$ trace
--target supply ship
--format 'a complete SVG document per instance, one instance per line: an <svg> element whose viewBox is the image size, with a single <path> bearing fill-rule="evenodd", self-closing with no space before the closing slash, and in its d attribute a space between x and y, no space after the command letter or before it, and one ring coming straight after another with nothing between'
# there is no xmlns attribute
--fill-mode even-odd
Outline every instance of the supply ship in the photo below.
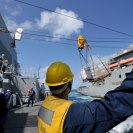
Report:
<svg viewBox="0 0 133 133"><path fill-rule="evenodd" d="M39 93L40 87L38 78L36 76L32 77L28 76L23 76L20 71L20 66L17 59L17 53L15 49L15 38L11 36L11 32L9 31L8 30L6 25L1 15L0 16L0 87L2 92L3 90L3 93L8 89L14 93L12 94L15 94L17 101L16 99L17 104L22 104L28 101L27 91L30 90L32 87L36 92L37 96L36 97L36 101L40 100L39 99ZM22 30L20 28L17 32L17 33Z"/></svg>
<svg viewBox="0 0 133 133"><path fill-rule="evenodd" d="M89 82L89 86L87 87L80 87L78 90L78 92L84 95L86 95L94 97L104 97L105 94L109 91L114 89L120 85L123 80L127 77L132 70L133 68L133 47L131 44L129 47L125 49L120 51L116 54L110 59L108 61L104 62L101 61L101 63L97 64L93 62L94 64L91 65L83 68L81 70L81 75L84 83L85 82ZM79 45L79 51L81 55L82 58L83 56L83 54L81 52L85 45L83 45L83 41L85 43L86 39L85 41L80 35L81 42L77 45ZM89 46L85 46L88 48L89 48Z"/></svg>

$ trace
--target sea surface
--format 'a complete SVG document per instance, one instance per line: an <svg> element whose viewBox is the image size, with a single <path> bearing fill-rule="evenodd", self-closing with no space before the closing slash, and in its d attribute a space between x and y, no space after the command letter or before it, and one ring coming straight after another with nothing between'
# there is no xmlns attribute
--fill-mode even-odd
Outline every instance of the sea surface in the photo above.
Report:
<svg viewBox="0 0 133 133"><path fill-rule="evenodd" d="M88 96L83 95L77 92L77 90L72 90L70 94L69 95L69 99L73 101L74 102L82 102L91 101L95 99L95 98Z"/></svg>

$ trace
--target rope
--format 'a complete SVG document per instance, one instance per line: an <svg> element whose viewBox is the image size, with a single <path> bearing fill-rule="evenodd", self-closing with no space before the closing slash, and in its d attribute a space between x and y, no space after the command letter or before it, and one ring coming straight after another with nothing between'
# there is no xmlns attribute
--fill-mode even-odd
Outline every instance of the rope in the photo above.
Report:
<svg viewBox="0 0 133 133"><path fill-rule="evenodd" d="M103 65L107 71L108 73L109 74L110 74L109 70L107 68L100 58L97 56L97 57Z"/></svg>
<svg viewBox="0 0 133 133"><path fill-rule="evenodd" d="M81 56L81 52L79 48L78 49L79 54L81 65L81 66L83 70L83 66Z"/></svg>
<svg viewBox="0 0 133 133"><path fill-rule="evenodd" d="M81 52L80 53L80 54L84 60L86 64L87 62L89 65L90 66L89 62L88 62L86 58L85 60L85 58Z"/></svg>
<svg viewBox="0 0 133 133"><path fill-rule="evenodd" d="M94 63L93 58L92 58L90 49L87 47L88 52L90 56L90 58L92 62L92 68L94 73L94 77L96 75L94 67ZM87 43L87 42L86 41L86 43Z"/></svg>

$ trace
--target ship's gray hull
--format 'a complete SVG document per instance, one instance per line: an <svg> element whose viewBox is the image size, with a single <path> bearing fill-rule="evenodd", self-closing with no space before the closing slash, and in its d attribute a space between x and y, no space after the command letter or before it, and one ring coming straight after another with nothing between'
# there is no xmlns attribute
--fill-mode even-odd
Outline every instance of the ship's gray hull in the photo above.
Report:
<svg viewBox="0 0 133 133"><path fill-rule="evenodd" d="M111 76L105 77L107 78L103 79L105 80L98 83L92 84L88 87L81 88L77 91L80 93L84 95L86 95L94 97L104 97L104 96L107 92L112 90L119 86L121 83L131 71L133 69L133 65L129 65L131 66L127 66L120 68L116 69L113 71L112 72Z"/></svg>

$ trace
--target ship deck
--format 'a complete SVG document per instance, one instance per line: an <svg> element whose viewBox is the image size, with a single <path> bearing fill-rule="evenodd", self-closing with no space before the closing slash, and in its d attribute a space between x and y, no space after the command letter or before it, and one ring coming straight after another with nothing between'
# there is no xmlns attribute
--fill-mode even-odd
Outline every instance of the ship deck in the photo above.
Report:
<svg viewBox="0 0 133 133"><path fill-rule="evenodd" d="M10 110L7 116L7 120L4 129L5 127L5 133L35 133L39 132L37 130L37 116L41 103L42 102L37 102L39 103L35 103L33 107L26 107L26 105L25 105L21 107Z"/></svg>

